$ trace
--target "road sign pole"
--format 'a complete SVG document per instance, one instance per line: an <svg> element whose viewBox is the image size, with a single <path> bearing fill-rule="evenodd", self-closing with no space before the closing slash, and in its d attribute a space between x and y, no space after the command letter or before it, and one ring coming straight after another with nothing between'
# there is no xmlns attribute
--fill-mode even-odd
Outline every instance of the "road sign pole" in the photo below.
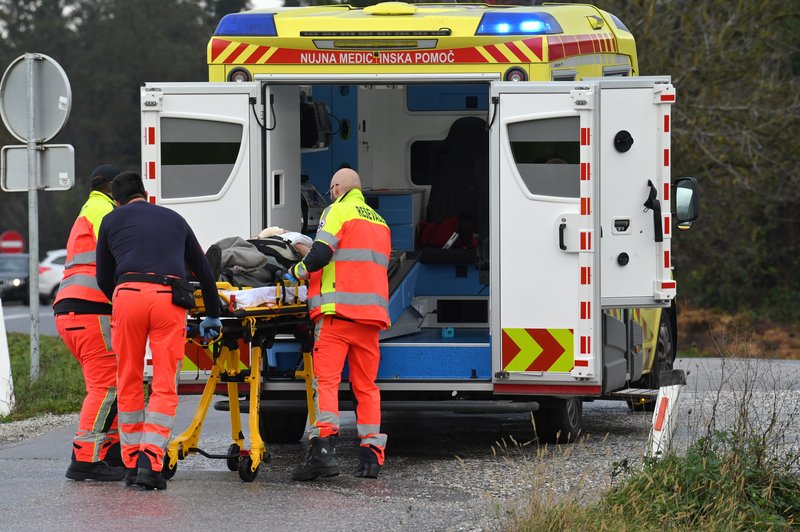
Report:
<svg viewBox="0 0 800 532"><path fill-rule="evenodd" d="M35 93L36 87L35 71L37 54L26 53L25 58L27 69L28 131L27 146L29 184L28 189L29 239L29 306L31 314L30 353L30 381L34 382L38 379L40 366L39 323L38 272L38 194L39 180L37 158L36 103Z"/></svg>

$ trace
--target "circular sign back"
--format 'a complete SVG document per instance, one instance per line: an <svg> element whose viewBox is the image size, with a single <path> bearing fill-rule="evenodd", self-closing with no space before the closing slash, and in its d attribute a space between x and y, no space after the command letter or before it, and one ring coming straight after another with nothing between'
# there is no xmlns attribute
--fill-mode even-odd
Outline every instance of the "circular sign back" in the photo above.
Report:
<svg viewBox="0 0 800 532"><path fill-rule="evenodd" d="M64 71L56 61L44 54L25 54L14 60L6 70L0 82L0 116L11 134L23 143L32 140L38 142L47 142L60 132L69 117L72 101L69 81ZM29 133L28 101L29 89L32 89L34 104L34 126L33 135ZM28 73L28 57L33 57L33 85L31 88Z"/></svg>

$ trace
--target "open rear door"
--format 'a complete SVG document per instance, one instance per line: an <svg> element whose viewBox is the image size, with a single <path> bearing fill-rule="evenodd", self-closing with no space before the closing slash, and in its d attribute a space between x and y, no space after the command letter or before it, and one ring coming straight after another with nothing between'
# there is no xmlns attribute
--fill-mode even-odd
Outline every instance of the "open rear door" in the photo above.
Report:
<svg viewBox="0 0 800 532"><path fill-rule="evenodd" d="M492 302L493 367L495 392L553 395L599 395L602 366L599 361L599 298L598 255L594 252L599 236L595 200L599 186L593 178L595 152L592 140L596 125L595 100L597 85L592 83L520 83L494 82L490 93L493 115L491 132Z"/></svg>
<svg viewBox="0 0 800 532"><path fill-rule="evenodd" d="M147 83L141 91L142 127L142 174L151 201L179 212L194 230L204 248L223 238L234 236L248 238L270 224L293 230L300 230L300 198L299 100L297 87L273 88L255 83Z"/></svg>

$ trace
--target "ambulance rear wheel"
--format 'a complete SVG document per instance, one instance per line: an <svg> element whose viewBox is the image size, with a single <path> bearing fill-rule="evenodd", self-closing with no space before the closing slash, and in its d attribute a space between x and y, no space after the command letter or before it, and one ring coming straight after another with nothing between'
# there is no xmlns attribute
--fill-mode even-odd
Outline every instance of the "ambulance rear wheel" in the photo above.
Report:
<svg viewBox="0 0 800 532"><path fill-rule="evenodd" d="M177 470L177 463L170 467L170 459L168 454L165 454L163 461L161 474L164 479L167 480L171 479L176 474Z"/></svg>
<svg viewBox="0 0 800 532"><path fill-rule="evenodd" d="M260 468L256 468L254 472L252 469L252 460L250 456L247 456L242 458L239 462L238 468L238 472L241 479L245 482L252 482L257 476Z"/></svg>
<svg viewBox="0 0 800 532"><path fill-rule="evenodd" d="M271 443L298 443L302 437L306 426L306 415L294 413L271 413L261 410L259 420L259 428L262 439L266 442Z"/></svg>
<svg viewBox="0 0 800 532"><path fill-rule="evenodd" d="M228 457L226 461L228 469L231 471L237 471L239 467L241 461L240 452L240 446L234 443L229 446L228 451Z"/></svg>
<svg viewBox="0 0 800 532"><path fill-rule="evenodd" d="M539 411L534 413L535 428L539 443L560 444L572 443L576 441L582 430L582 402L580 398L561 399L548 403L543 403Z"/></svg>

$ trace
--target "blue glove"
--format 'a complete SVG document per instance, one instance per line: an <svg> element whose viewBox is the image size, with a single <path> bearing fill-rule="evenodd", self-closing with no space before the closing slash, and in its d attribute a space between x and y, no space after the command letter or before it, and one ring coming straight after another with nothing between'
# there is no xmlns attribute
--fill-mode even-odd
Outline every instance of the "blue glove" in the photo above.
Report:
<svg viewBox="0 0 800 532"><path fill-rule="evenodd" d="M220 334L222 326L221 320L219 318L211 317L205 317L200 324L199 327L200 336L210 340L216 338Z"/></svg>
<svg viewBox="0 0 800 532"><path fill-rule="evenodd" d="M288 281L291 283L296 284L299 282L297 278L290 272L288 272L283 275L284 280Z"/></svg>

